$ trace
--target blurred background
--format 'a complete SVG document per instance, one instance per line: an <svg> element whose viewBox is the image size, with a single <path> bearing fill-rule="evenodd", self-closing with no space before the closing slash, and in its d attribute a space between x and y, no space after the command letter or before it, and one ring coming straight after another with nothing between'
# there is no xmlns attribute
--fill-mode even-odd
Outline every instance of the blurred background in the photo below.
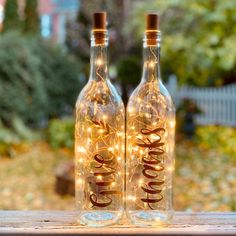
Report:
<svg viewBox="0 0 236 236"><path fill-rule="evenodd" d="M176 167L174 185L174 209L184 211L236 211L236 51L236 0L196 0L192 1L182 0L53 0L0 0L0 205L0 209L75 209L74 201L73 148L73 134L74 124L73 111L76 98L88 79L89 68L91 19L94 11L104 10L108 12L110 39L110 78L121 94L125 103L133 89L140 82L142 59L142 41L145 13L151 10L161 14L162 48L161 66L163 81L173 97L177 110L176 145Z"/></svg>

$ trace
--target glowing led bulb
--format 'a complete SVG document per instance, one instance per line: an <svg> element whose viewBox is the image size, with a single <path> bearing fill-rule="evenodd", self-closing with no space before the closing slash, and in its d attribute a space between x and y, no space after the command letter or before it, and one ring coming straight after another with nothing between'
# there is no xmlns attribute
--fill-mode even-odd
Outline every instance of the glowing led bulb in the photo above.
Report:
<svg viewBox="0 0 236 236"><path fill-rule="evenodd" d="M102 117L104 120L108 119L108 116L107 115L103 115Z"/></svg>
<svg viewBox="0 0 236 236"><path fill-rule="evenodd" d="M151 69L153 69L155 66L155 62L153 61L149 61L149 63L148 64Z"/></svg>
<svg viewBox="0 0 236 236"><path fill-rule="evenodd" d="M98 180L102 180L102 176L100 175L98 175L97 178Z"/></svg>
<svg viewBox="0 0 236 236"><path fill-rule="evenodd" d="M140 134L139 134L136 136L138 139L142 139L143 136Z"/></svg>
<svg viewBox="0 0 236 236"><path fill-rule="evenodd" d="M78 184L82 184L83 183L83 179L79 178L76 180L77 185Z"/></svg>
<svg viewBox="0 0 236 236"><path fill-rule="evenodd" d="M127 111L130 113L133 113L131 112L135 109L133 107L129 107Z"/></svg>
<svg viewBox="0 0 236 236"><path fill-rule="evenodd" d="M130 194L127 198L128 200L132 200L133 198Z"/></svg>
<svg viewBox="0 0 236 236"><path fill-rule="evenodd" d="M104 133L104 131L105 130L101 129L97 132L102 133Z"/></svg>
<svg viewBox="0 0 236 236"><path fill-rule="evenodd" d="M174 168L175 167L171 166L168 168L166 169L170 172L173 172Z"/></svg>
<svg viewBox="0 0 236 236"><path fill-rule="evenodd" d="M125 151L125 145L122 145L121 148L122 151Z"/></svg>
<svg viewBox="0 0 236 236"><path fill-rule="evenodd" d="M97 58L96 63L97 66L101 66L103 64L103 60L101 58Z"/></svg>
<svg viewBox="0 0 236 236"><path fill-rule="evenodd" d="M86 149L82 146L78 146L77 148L77 152L80 153L86 153Z"/></svg>
<svg viewBox="0 0 236 236"><path fill-rule="evenodd" d="M173 128L175 127L175 121L171 121L170 123L170 127Z"/></svg>

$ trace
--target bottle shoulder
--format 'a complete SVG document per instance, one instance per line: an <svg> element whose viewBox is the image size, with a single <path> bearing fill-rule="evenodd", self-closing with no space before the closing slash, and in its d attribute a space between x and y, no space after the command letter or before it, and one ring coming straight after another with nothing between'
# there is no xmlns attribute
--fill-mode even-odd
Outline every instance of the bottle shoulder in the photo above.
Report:
<svg viewBox="0 0 236 236"><path fill-rule="evenodd" d="M75 110L77 119L83 119L80 117L87 117L86 119L92 118L96 117L96 119L100 119L102 117L109 117L115 119L111 117L119 117L120 120L124 119L125 111L124 105L121 98L113 85L108 81L96 81L90 80L85 86L80 93L77 100Z"/></svg>
<svg viewBox="0 0 236 236"><path fill-rule="evenodd" d="M127 107L138 107L145 104L146 104L147 107L150 103L153 107L164 106L170 111L175 112L175 107L169 92L168 91L160 80L159 81L153 82L140 82L140 83L133 92L130 97L128 103Z"/></svg>
<svg viewBox="0 0 236 236"><path fill-rule="evenodd" d="M81 91L77 99L76 104L83 103L91 103L95 102L99 104L103 104L105 105L109 103L109 102L113 102L115 104L123 105L123 102L119 94L114 86L110 81L110 80L97 81L93 80L89 80L88 82Z"/></svg>

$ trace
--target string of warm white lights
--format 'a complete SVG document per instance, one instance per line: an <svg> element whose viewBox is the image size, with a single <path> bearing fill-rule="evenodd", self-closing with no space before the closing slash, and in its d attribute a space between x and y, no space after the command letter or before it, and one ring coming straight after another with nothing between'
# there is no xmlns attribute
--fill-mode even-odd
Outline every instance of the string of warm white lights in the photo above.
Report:
<svg viewBox="0 0 236 236"><path fill-rule="evenodd" d="M171 187L171 175L173 171L173 162L170 147L173 143L169 142L170 137L174 130L175 125L174 118L168 114L168 106L172 107L167 97L160 92L160 88L157 76L158 64L159 60L157 56L160 56L154 51L158 48L150 46L145 49L148 56L144 62L144 76L148 77L139 85L137 89L131 97L129 101L127 112L127 169L126 173L127 179L127 206L129 211L146 210L164 210L169 201L168 191Z"/></svg>
<svg viewBox="0 0 236 236"><path fill-rule="evenodd" d="M136 212L142 212L137 215L138 220L151 221L155 218L162 219L161 212L168 212L172 209L171 201L173 162L174 131L175 125L174 108L170 97L160 81L159 58L159 48L160 34L158 28L159 17L155 14L147 14L147 24L144 42L144 65L142 81L131 96L127 107L126 134L125 133L125 111L121 99L107 77L107 44L106 13L94 13L94 25L92 33L92 50L90 79L78 98L76 109L75 149L76 157L76 196L78 209L83 223L95 225L101 221L101 225L113 223L122 215L125 199L127 211L131 217ZM126 177L126 197L124 200L124 181ZM125 160L124 152L126 151L126 171L124 174ZM158 211L158 216L152 213ZM126 148L125 145L125 134L126 136ZM153 212L147 215L149 211Z"/></svg>
<svg viewBox="0 0 236 236"><path fill-rule="evenodd" d="M84 93L84 98L78 105L77 109L76 132L77 136L76 138L77 154L76 159L78 163L76 170L78 171L76 180L77 188L77 195L79 200L78 205L85 210L99 209L102 210L118 210L123 206L124 170L124 154L125 150L124 143L125 136L124 129L124 109L123 105L120 101L116 101L116 97L109 84L104 76L107 76L107 66L105 45L100 45L94 48L96 55L94 62L95 78L92 79ZM85 199L83 195L85 192Z"/></svg>

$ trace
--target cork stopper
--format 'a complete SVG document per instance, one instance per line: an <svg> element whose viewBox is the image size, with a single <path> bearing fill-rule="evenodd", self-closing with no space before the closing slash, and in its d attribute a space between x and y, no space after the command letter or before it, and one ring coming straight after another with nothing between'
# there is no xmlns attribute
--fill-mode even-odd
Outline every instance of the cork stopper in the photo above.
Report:
<svg viewBox="0 0 236 236"><path fill-rule="evenodd" d="M156 46L157 44L157 35L159 31L159 16L160 15L151 13L146 15L146 33L145 31L146 37L147 42L146 40L148 46Z"/></svg>
<svg viewBox="0 0 236 236"><path fill-rule="evenodd" d="M107 17L106 12L97 12L93 14L93 30L106 30L106 19Z"/></svg>
<svg viewBox="0 0 236 236"><path fill-rule="evenodd" d="M97 12L93 14L93 33L96 45L101 45L105 44L106 34L106 29L107 31L106 25L107 21L107 16L106 12Z"/></svg>
<svg viewBox="0 0 236 236"><path fill-rule="evenodd" d="M159 28L159 15L157 14L147 14L146 19L146 30L158 30Z"/></svg>

